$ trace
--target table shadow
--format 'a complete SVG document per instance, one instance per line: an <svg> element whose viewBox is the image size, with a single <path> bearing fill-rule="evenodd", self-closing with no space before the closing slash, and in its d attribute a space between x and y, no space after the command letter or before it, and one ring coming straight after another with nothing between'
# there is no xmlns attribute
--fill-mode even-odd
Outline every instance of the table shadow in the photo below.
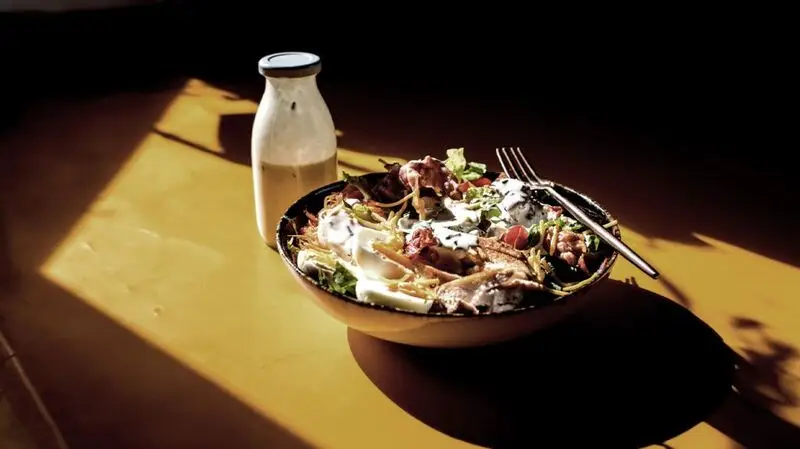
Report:
<svg viewBox="0 0 800 449"><path fill-rule="evenodd" d="M741 394L741 381L736 381L737 394L730 394L724 403L710 416L705 420L709 425L738 443L740 447L752 449L792 449L800 447L800 429L791 423L777 416L764 407L747 396Z"/></svg>
<svg viewBox="0 0 800 449"><path fill-rule="evenodd" d="M616 280L609 280L591 293L594 297L578 315L550 330L513 342L484 348L457 350L439 350L409 347L379 340L353 330L347 332L350 348L358 364L375 385L400 407L423 422L449 435L471 443L496 448L527 447L556 441L561 448L579 444L605 444L616 448L641 447L665 441L684 432L705 419L730 395L735 367L731 351L714 331L688 310L659 295Z"/></svg>

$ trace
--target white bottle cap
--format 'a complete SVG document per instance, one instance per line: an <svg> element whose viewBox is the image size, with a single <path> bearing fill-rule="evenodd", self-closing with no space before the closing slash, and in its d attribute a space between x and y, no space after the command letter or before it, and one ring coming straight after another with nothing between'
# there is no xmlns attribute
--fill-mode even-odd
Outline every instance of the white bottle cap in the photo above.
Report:
<svg viewBox="0 0 800 449"><path fill-rule="evenodd" d="M260 73L264 76L276 78L294 78L314 75L320 72L321 68L320 57L314 54L305 52L282 52L268 55L260 59L258 65Z"/></svg>

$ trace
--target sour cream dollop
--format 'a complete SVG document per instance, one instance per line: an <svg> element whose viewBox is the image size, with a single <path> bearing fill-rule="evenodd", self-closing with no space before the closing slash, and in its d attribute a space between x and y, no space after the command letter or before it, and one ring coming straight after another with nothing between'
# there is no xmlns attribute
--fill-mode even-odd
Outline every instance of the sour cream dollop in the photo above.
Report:
<svg viewBox="0 0 800 449"><path fill-rule="evenodd" d="M317 238L322 245L329 248L338 256L348 261L352 258L352 242L357 232L363 227L342 209L338 208L320 214L317 229Z"/></svg>

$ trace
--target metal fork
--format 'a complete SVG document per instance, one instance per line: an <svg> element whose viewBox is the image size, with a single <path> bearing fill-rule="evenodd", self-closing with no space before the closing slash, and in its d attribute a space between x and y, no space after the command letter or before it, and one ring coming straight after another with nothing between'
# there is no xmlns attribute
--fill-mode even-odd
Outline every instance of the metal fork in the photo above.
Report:
<svg viewBox="0 0 800 449"><path fill-rule="evenodd" d="M507 176L518 179L529 184L534 188L545 190L555 199L581 223L592 231L637 267L653 279L658 279L659 273L634 251L602 226L590 218L579 208L556 190L553 182L541 178L532 167L527 160L519 147L506 149L506 147L495 149L500 164Z"/></svg>

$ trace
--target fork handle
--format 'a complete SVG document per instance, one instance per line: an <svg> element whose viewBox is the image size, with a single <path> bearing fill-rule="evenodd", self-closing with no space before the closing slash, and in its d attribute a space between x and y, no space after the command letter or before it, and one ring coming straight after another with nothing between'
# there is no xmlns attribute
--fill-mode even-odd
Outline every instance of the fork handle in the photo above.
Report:
<svg viewBox="0 0 800 449"><path fill-rule="evenodd" d="M659 278L659 273L633 250L601 225L596 222L589 217L579 208L549 185L546 190L566 209L577 219L637 267L653 279Z"/></svg>

